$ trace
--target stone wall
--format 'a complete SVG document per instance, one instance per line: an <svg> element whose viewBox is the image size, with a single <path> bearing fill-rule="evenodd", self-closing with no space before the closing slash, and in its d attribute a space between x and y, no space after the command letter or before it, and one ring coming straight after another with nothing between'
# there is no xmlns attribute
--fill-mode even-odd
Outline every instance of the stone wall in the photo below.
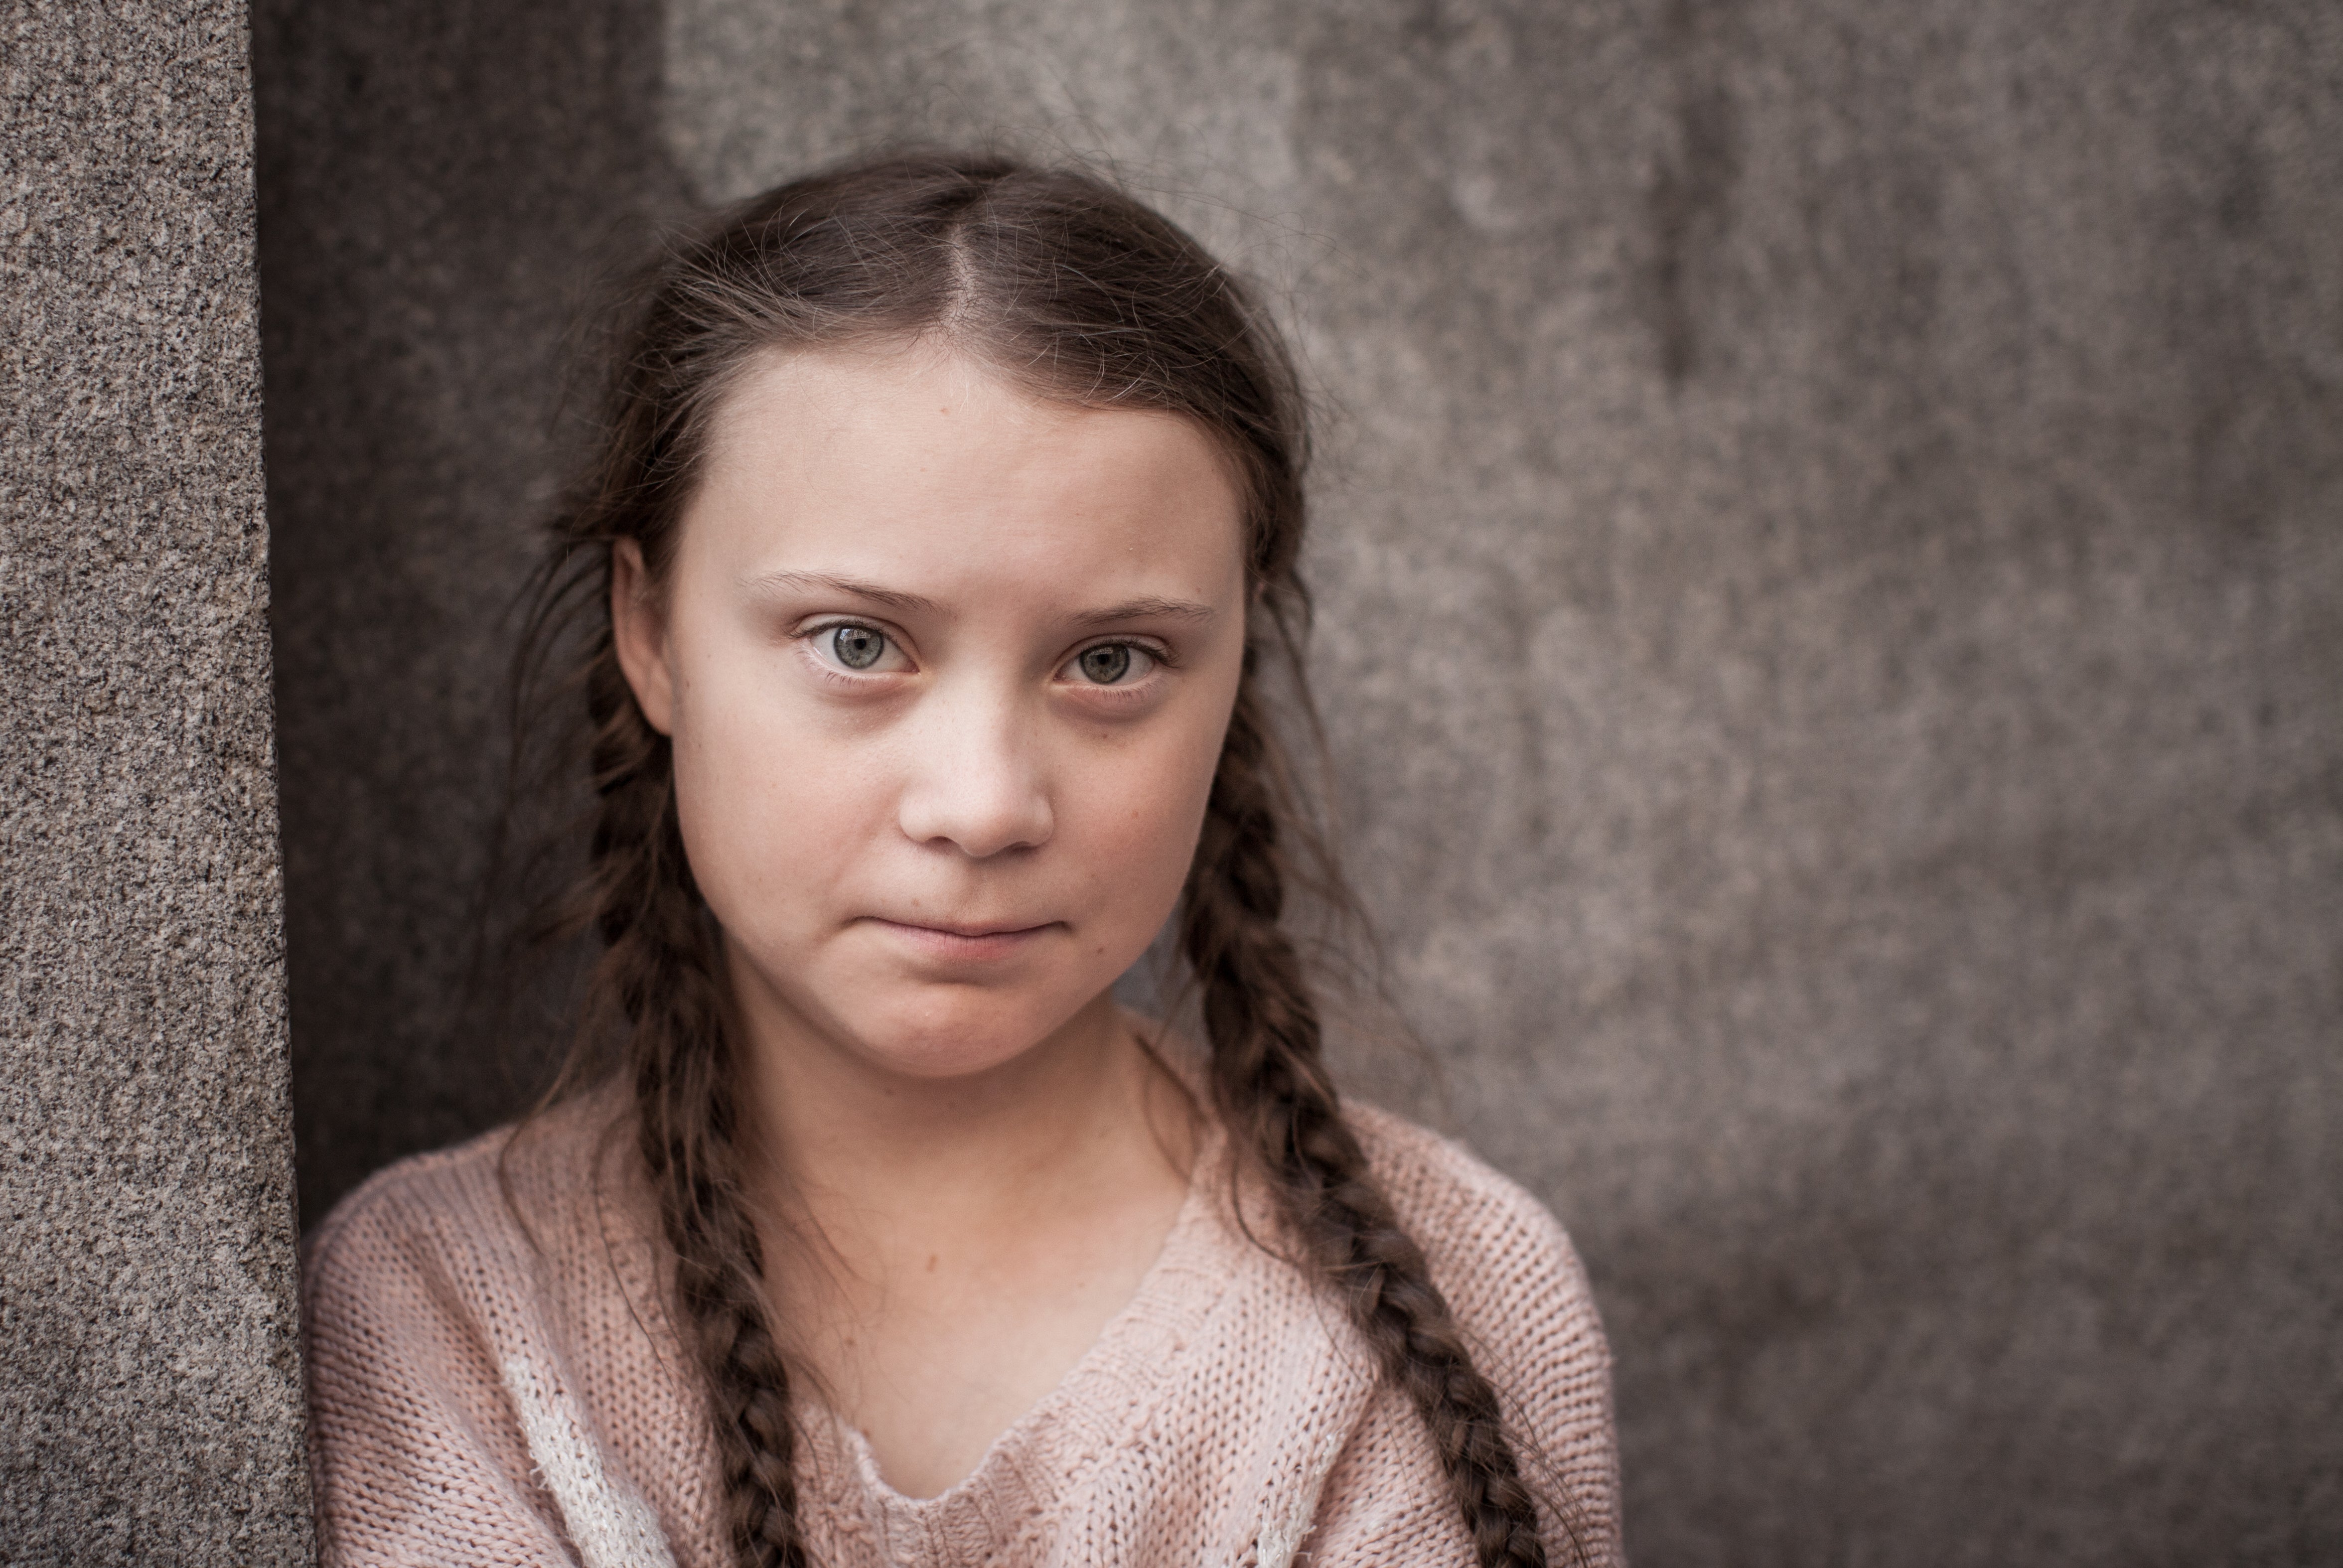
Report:
<svg viewBox="0 0 2343 1568"><path fill-rule="evenodd" d="M0 21L0 141L7 156L0 230L0 1562L25 1563L291 1564L311 1556L294 1320L294 1215L271 713L246 24L236 0L103 5L27 0Z"/></svg>
<svg viewBox="0 0 2343 1568"><path fill-rule="evenodd" d="M2316 1563L2343 1554L2343 15L2326 4L1504 0L1310 5L1285 0L686 0L594 9L302 7L273 0L258 31L278 623L304 1195L313 1212L375 1162L504 1115L517 1092L458 1010L465 895L493 793L500 608L521 570L565 306L617 223L686 195L717 199L881 140L973 137L1109 163L1269 284L1324 397L1319 665L1353 870L1389 937L1395 993L1446 1070L1455 1128L1553 1203L1585 1251L1616 1344L1632 1553L1641 1563Z"/></svg>

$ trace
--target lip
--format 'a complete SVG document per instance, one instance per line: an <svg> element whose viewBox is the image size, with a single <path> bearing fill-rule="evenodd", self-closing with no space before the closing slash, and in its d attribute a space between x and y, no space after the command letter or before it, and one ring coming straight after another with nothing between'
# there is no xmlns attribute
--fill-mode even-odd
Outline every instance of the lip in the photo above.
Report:
<svg viewBox="0 0 2343 1568"><path fill-rule="evenodd" d="M872 916L868 920L933 958L964 961L1003 959L1018 953L1060 923L1055 921L1022 926L1004 923L986 924L912 923Z"/></svg>

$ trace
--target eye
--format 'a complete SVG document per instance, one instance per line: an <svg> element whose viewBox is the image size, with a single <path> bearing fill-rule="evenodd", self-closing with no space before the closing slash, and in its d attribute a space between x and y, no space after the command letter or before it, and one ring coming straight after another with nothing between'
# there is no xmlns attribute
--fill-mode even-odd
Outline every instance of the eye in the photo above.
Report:
<svg viewBox="0 0 2343 1568"><path fill-rule="evenodd" d="M908 666L901 651L886 633L868 625L850 622L817 628L810 635L812 648L820 659L848 672L859 674L888 673Z"/></svg>
<svg viewBox="0 0 2343 1568"><path fill-rule="evenodd" d="M1155 656L1144 648L1131 643L1111 642L1094 645L1075 656L1061 673L1099 687L1126 684L1147 674L1157 661Z"/></svg>
<svg viewBox="0 0 2343 1568"><path fill-rule="evenodd" d="M841 663L851 668L863 669L874 665L885 650L886 640L882 635L863 627L841 626L830 633L833 650Z"/></svg>

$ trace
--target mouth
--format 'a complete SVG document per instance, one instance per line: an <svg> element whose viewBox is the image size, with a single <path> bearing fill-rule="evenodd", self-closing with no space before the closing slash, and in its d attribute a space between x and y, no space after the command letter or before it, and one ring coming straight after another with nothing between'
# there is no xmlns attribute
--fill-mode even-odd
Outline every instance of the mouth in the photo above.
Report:
<svg viewBox="0 0 2343 1568"><path fill-rule="evenodd" d="M867 916L870 923L935 958L970 961L1011 956L1061 923L1053 921L1029 925L1008 923L910 922Z"/></svg>

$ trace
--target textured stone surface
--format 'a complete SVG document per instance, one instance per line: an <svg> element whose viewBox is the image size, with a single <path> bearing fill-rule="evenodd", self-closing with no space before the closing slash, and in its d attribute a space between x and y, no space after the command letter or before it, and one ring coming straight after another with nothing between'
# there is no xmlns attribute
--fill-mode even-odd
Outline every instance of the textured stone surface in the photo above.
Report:
<svg viewBox="0 0 2343 1568"><path fill-rule="evenodd" d="M554 405L579 294L639 230L640 196L655 161L656 10L632 0L588 5L519 0L317 5L264 0L254 7L269 483L298 1141L306 1214L392 1157L494 1122L525 1102L538 1055L483 1048L477 1020L499 977L471 973L478 891L505 776L500 682L513 600L535 558L532 528L544 501Z"/></svg>
<svg viewBox="0 0 2343 1568"><path fill-rule="evenodd" d="M556 85L502 107L469 101L422 37L377 135L458 166L483 124L526 123L521 163L457 181L431 222L510 241L508 206L550 186L628 204L662 151L704 197L726 196L881 139L984 136L1106 159L1272 285L1327 397L1320 659L1353 870L1390 935L1398 995L1449 1071L1457 1126L1555 1204L1585 1251L1618 1347L1631 1550L1642 1564L2328 1563L2343 1549L2343 15L2327 4L1491 3L669 0L652 106ZM305 1047L305 1075L377 1087L336 1126L375 1156L463 1132L503 1102L475 1057L424 1043L417 1012L453 976L445 889L468 839L493 657L479 487L522 483L498 442L534 419L548 317L479 306L467 288L561 287L563 248L514 251L510 275L356 229L287 290L336 266L383 339L274 335L272 373L391 377L445 460L320 423L311 466L384 500L307 516L347 540L278 565L286 603L312 595L315 671L286 681L297 1018L314 975L337 1032ZM301 924L303 866L363 870L335 924ZM370 738L293 769L299 727ZM310 1168L322 1198L364 1162L337 1153Z"/></svg>
<svg viewBox="0 0 2343 1568"><path fill-rule="evenodd" d="M294 1322L293 1192L271 729L246 24L239 3L22 4L0 13L5 191L0 212L0 314L5 385L0 479L0 1562L292 1564L310 1556Z"/></svg>

